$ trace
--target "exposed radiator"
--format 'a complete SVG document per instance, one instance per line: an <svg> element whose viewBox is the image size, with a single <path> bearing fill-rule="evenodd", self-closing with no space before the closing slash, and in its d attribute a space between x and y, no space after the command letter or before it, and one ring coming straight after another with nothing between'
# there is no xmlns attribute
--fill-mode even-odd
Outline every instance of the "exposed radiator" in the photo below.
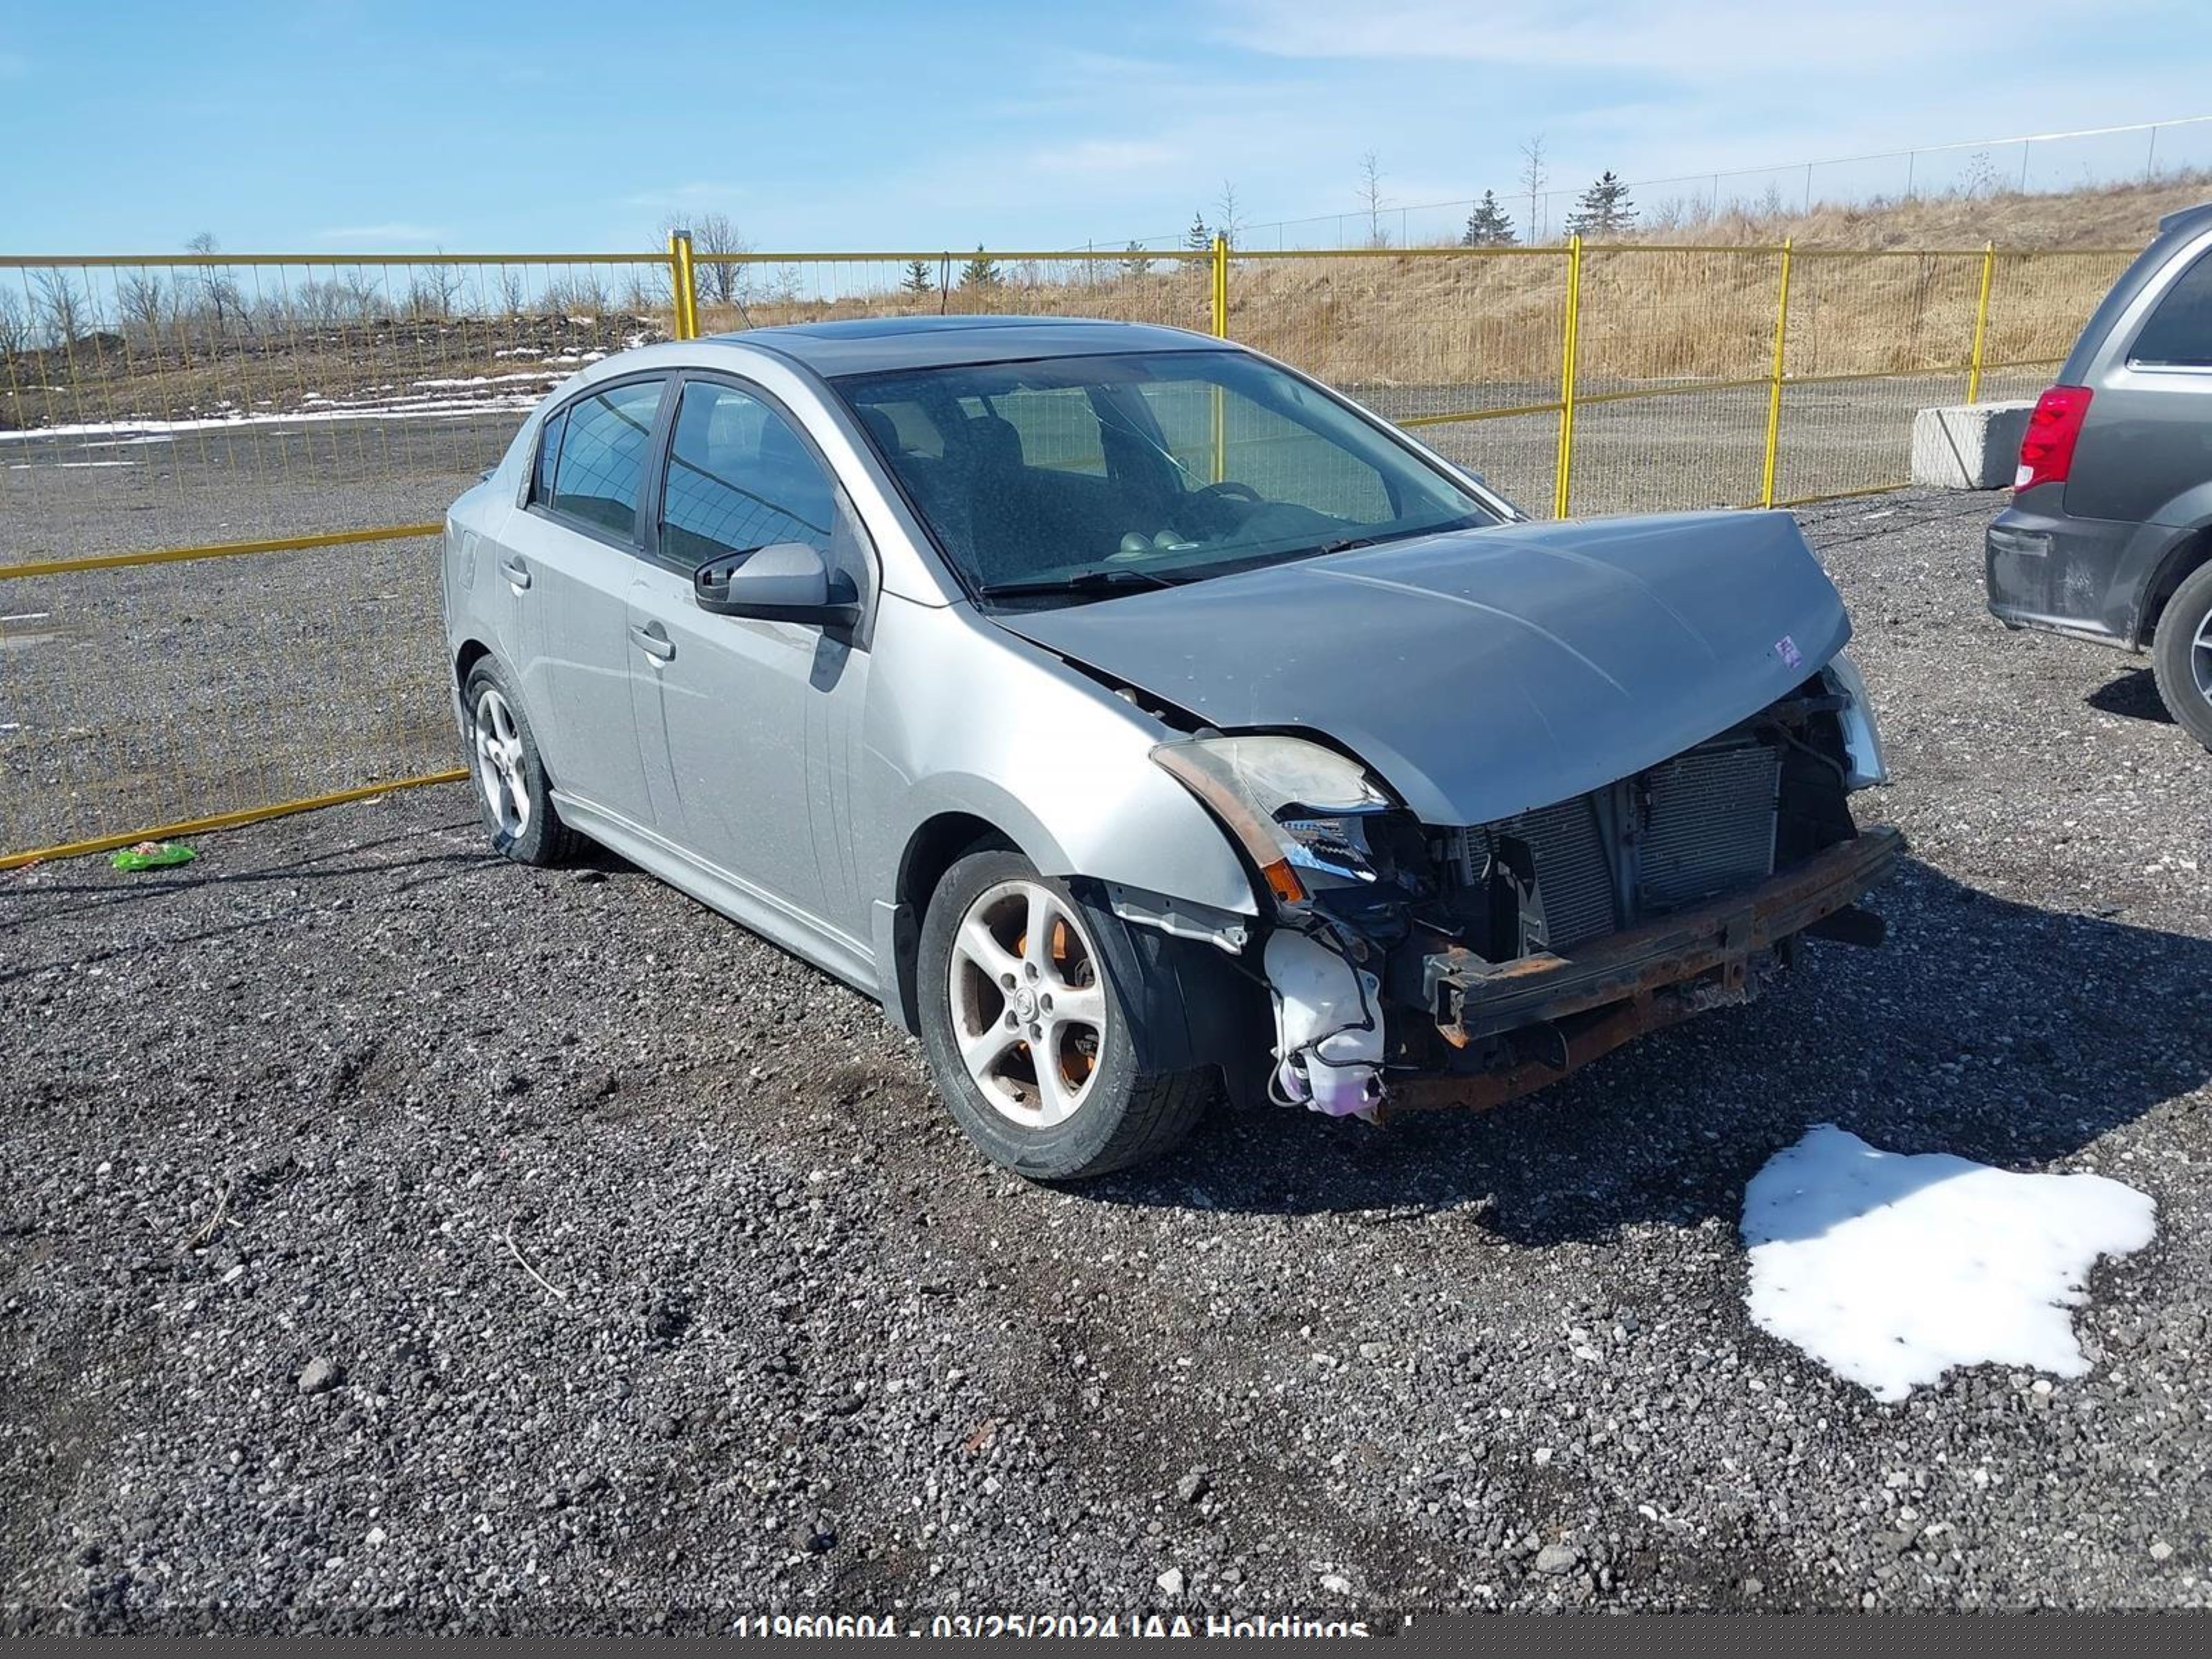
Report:
<svg viewBox="0 0 2212 1659"><path fill-rule="evenodd" d="M1583 796L1466 833L1462 855L1463 874L1470 884L1482 878L1494 836L1511 836L1527 844L1531 854L1546 920L1548 943L1554 950L1613 932L1619 927L1613 865L1601 829L1593 796Z"/></svg>
<svg viewBox="0 0 2212 1659"><path fill-rule="evenodd" d="M1639 908L1649 911L1674 908L1757 883L1773 872L1781 754L1768 744L1752 742L1690 751L1644 774L1649 808L1638 862Z"/></svg>
<svg viewBox="0 0 2212 1659"><path fill-rule="evenodd" d="M1460 856L1462 878L1471 885L1483 879L1496 838L1509 836L1526 843L1532 856L1551 949L1558 951L1610 933L1638 920L1758 883L1773 872L1780 763L1779 751L1764 744L1744 740L1690 750L1622 784L1462 833ZM1626 889L1636 896L1632 915L1622 915L1618 896Z"/></svg>

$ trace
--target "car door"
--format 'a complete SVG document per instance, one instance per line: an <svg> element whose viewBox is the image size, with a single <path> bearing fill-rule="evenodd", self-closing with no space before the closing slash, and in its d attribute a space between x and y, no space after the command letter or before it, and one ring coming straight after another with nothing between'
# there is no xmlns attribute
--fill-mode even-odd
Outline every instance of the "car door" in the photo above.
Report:
<svg viewBox="0 0 2212 1659"><path fill-rule="evenodd" d="M550 416L527 505L513 518L496 575L511 591L520 621L521 694L556 791L636 824L651 825L654 813L640 755L629 691L629 590L639 568L645 516L641 506L665 389L665 377L653 376L594 386Z"/></svg>
<svg viewBox="0 0 2212 1659"><path fill-rule="evenodd" d="M684 849L777 907L831 931L865 951L867 915L855 867L851 793L867 677L866 623L854 630L709 614L694 602L692 572L775 543L808 542L831 567L834 595L869 601L875 585L873 549L829 468L790 414L759 390L728 379L693 375L678 388L650 550L629 592L632 692L648 787L661 824L678 823Z"/></svg>

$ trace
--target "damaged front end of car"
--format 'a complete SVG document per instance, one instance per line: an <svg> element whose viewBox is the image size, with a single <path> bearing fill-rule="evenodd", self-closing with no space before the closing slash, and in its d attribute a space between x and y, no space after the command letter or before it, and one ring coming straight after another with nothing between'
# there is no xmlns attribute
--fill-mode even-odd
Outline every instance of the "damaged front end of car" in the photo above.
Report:
<svg viewBox="0 0 2212 1659"><path fill-rule="evenodd" d="M1152 757L1207 805L1247 858L1264 901L1261 927L1237 949L1259 957L1275 1016L1268 1092L1279 1103L1375 1121L1418 1105L1493 1106L1545 1085L1622 1043L1708 1008L1747 1001L1791 961L1806 935L1878 945L1884 926L1857 902L1893 872L1904 843L1895 830L1856 826L1848 798L1885 777L1864 686L1841 654L1780 699L1679 754L1579 795L1477 825L1424 823L1358 761L1309 734L1201 731L1159 744Z"/></svg>

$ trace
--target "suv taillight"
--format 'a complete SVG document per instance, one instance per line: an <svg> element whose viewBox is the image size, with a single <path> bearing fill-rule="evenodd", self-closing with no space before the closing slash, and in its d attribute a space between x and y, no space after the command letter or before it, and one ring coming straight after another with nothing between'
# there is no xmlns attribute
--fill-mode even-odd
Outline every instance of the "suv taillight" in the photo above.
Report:
<svg viewBox="0 0 2212 1659"><path fill-rule="evenodd" d="M2044 483L2063 483L2068 477L2076 444L2093 395L2089 387L2061 385L2043 392L2030 416L2023 440L2014 487L2016 493Z"/></svg>

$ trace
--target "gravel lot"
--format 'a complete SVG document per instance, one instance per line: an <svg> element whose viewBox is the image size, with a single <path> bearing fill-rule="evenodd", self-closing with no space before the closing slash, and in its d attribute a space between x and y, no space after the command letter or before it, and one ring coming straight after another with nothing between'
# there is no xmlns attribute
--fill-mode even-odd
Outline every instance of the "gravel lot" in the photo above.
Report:
<svg viewBox="0 0 2212 1659"><path fill-rule="evenodd" d="M1057 1611L2202 1607L2212 1603L2212 1432L2202 1366L2212 1314L2212 764L2160 715L2145 672L2096 649L2004 634L1980 612L1978 537L1989 500L1899 495L1807 514L1854 608L1899 781L1879 805L1915 842L1881 953L1821 945L1774 995L1656 1037L1491 1117L1434 1116L1381 1132L1292 1113L1219 1114L1173 1164L1066 1193L1022 1186L980 1165L929 1093L918 1052L854 995L623 866L541 875L488 859L464 792L443 787L210 838L185 871L128 878L90 860L1 877L0 1599L13 1622L105 1628L347 1620L549 1627L780 1610ZM2077 1325L2094 1369L2076 1382L1979 1368L1885 1407L1747 1324L1736 1224L1744 1182L1771 1153L1826 1120L1896 1151L1950 1151L2017 1169L2102 1170L2154 1195L2158 1242L2099 1273Z"/></svg>

